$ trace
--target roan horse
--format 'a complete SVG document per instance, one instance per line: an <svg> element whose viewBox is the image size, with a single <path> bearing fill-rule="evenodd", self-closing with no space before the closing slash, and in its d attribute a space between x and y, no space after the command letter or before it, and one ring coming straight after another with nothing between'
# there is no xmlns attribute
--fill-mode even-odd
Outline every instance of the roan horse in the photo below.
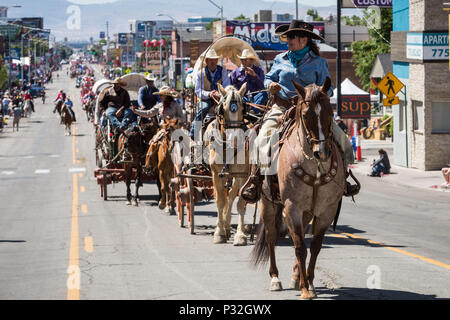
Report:
<svg viewBox="0 0 450 320"><path fill-rule="evenodd" d="M227 86L225 90L220 84L218 86L221 97L216 113L218 114L216 120L210 123L205 134L207 140L209 140L210 154L209 161L212 174L212 178L216 203L218 211L217 225L214 235L214 243L226 243L231 234L231 211L233 203L237 196L240 189L246 180L250 171L249 160L249 154L245 146L245 141L244 132L246 129L244 121L244 107L242 99L246 92L246 82L239 91L232 86ZM237 246L245 246L247 243L247 237L244 232L244 217L246 209L246 203L242 198L238 198L237 207L239 217L239 221L233 244ZM223 160L230 154L230 149L234 153L233 164ZM233 137L238 137L238 142L235 141ZM228 140L232 140L231 144L227 145Z"/></svg>
<svg viewBox="0 0 450 320"><path fill-rule="evenodd" d="M146 152L147 144L144 143L144 137L138 126L127 130L119 136L118 147L119 153L122 153L122 160L125 172L125 181L127 189L127 195L126 193L127 200L126 204L131 205L138 206L139 196L139 189L142 185L142 163ZM135 193L134 198L132 195L130 186L133 175L133 168L136 168Z"/></svg>
<svg viewBox="0 0 450 320"><path fill-rule="evenodd" d="M71 125L73 121L72 115L70 113L67 106L65 105L62 106L61 115L61 123L65 125L65 135L71 135Z"/></svg>
<svg viewBox="0 0 450 320"><path fill-rule="evenodd" d="M175 204L175 196L170 184L173 174L174 167L171 156L171 150L172 146L171 139L171 135L173 131L179 128L180 124L178 119L169 119L164 122L160 129L152 140L146 156L145 166L145 170L152 170L156 171L157 180L160 197L159 204L160 209L172 214L174 212Z"/></svg>
<svg viewBox="0 0 450 320"><path fill-rule="evenodd" d="M270 186L266 178L263 185L262 208L262 217L256 245L253 251L253 259L256 265L270 258L271 291L282 290L275 258L275 246L283 227L283 217L294 243L296 259L294 265L290 287L301 290L301 299L311 299L317 297L313 285L315 264L322 245L325 233L334 219L336 224L345 188L345 171L342 154L333 138L331 131L333 112L327 92L331 85L331 81L328 77L323 86L310 85L305 88L294 83L299 96L299 101L296 107L296 117L293 130L281 147L278 164L278 179L281 202L274 202L271 198ZM306 268L307 248L305 242L305 230L312 219L312 226L310 231L313 236L310 247L311 257L307 270Z"/></svg>

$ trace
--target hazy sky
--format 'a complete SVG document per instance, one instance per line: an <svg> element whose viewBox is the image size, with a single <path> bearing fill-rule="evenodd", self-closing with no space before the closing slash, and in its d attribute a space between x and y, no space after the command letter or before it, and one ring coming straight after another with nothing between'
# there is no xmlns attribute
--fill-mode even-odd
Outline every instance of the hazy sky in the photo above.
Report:
<svg viewBox="0 0 450 320"><path fill-rule="evenodd" d="M52 33L56 36L57 40L61 40L65 37L75 40L87 40L91 36L97 39L100 31L105 31L106 21L109 21L110 33L128 32L128 20L132 19L143 20L168 20L168 17L159 17L157 13L168 14L180 21L186 21L188 17L199 16L220 17L219 10L207 0L8 0L0 2L0 5L6 6L21 5L21 8L9 8L8 17L44 17L44 28L52 29ZM295 0L211 0L220 6L223 5L224 18L232 18L242 14L252 18L259 10L270 9L275 13L292 13L295 17ZM299 17L303 18L307 12L304 6L318 6L323 7L334 6L330 8L319 9L323 16L335 11L336 0L298 0L300 9Z"/></svg>

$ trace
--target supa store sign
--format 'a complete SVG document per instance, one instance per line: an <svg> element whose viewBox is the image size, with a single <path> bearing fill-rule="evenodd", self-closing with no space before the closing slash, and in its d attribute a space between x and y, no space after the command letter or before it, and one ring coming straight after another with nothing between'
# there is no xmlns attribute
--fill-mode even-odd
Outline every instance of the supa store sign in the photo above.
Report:
<svg viewBox="0 0 450 320"><path fill-rule="evenodd" d="M275 30L277 27L287 23L277 23L269 22L253 23L245 21L226 21L226 34L241 38L248 41L256 50L278 50L280 51L287 50L287 43L281 41L279 37L275 35ZM324 37L324 23L320 22L313 23L310 23L314 25L314 32L323 37Z"/></svg>
<svg viewBox="0 0 450 320"><path fill-rule="evenodd" d="M370 118L371 112L370 95L341 95L341 101L340 114L341 118L358 119Z"/></svg>

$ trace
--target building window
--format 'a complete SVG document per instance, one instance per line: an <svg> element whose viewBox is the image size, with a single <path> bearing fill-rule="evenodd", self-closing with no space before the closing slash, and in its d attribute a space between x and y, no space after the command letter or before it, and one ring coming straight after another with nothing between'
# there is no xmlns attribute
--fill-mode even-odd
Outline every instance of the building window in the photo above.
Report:
<svg viewBox="0 0 450 320"><path fill-rule="evenodd" d="M412 103L413 108L414 126L414 130L417 131L424 131L424 111L423 102L421 101L417 101L413 100Z"/></svg>
<svg viewBox="0 0 450 320"><path fill-rule="evenodd" d="M450 102L432 102L432 133L450 133Z"/></svg>

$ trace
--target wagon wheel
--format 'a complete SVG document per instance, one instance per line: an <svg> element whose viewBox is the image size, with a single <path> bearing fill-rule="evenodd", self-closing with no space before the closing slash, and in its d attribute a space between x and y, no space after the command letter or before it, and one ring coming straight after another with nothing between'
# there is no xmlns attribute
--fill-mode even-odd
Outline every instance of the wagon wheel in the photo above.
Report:
<svg viewBox="0 0 450 320"><path fill-rule="evenodd" d="M107 174L105 171L103 174L103 180L102 187L103 193L102 191L103 195L103 200L106 201L107 201Z"/></svg>
<svg viewBox="0 0 450 320"><path fill-rule="evenodd" d="M179 143L176 142L174 148L174 179L179 182L174 184L173 184L175 195L176 208L179 224L180 227L184 227L184 208L181 197L180 190L182 183L185 179L179 178L178 175L181 171L182 167L182 162L180 148Z"/></svg>
<svg viewBox="0 0 450 320"><path fill-rule="evenodd" d="M187 198L186 205L188 221L188 226L190 230L190 234L195 234L194 229L195 229L194 220L195 210L194 189L193 179L191 178L186 178L187 192ZM189 176L193 173L191 168L188 172Z"/></svg>

